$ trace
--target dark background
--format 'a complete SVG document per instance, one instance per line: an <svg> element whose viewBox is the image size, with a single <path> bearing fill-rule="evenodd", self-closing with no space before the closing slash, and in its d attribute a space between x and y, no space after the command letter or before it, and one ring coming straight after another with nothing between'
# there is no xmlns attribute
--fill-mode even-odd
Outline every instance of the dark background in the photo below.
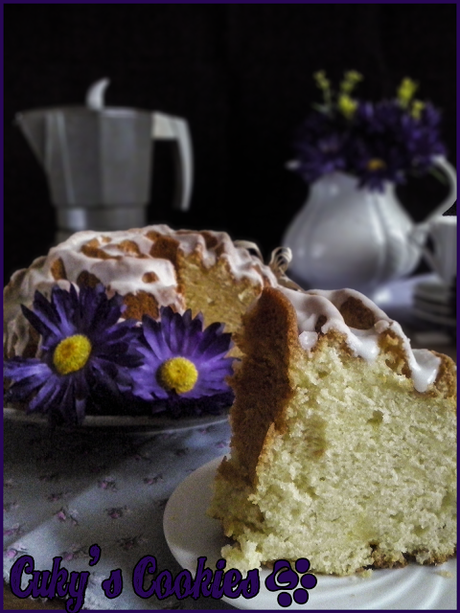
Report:
<svg viewBox="0 0 460 613"><path fill-rule="evenodd" d="M4 76L4 218L5 282L15 269L29 265L34 257L45 254L52 243L56 227L45 175L13 120L16 112L37 107L83 103L89 85L106 76L110 81L105 103L162 111L188 119L193 141L196 174L190 212L171 212L173 158L169 144L156 144L149 223L165 222L176 228L225 229L235 238L257 241L266 257L279 244L285 228L304 202L309 189L297 175L285 169L285 163L293 157L292 140L295 130L319 95L311 75L321 68L337 83L345 70L356 69L366 77L358 93L376 99L393 94L402 77L409 76L420 82L419 98L428 99L443 110L443 136L450 162L456 167L456 4L174 5L29 5L5 5ZM444 186L431 179L411 182L399 194L413 219L421 221L443 194Z"/></svg>

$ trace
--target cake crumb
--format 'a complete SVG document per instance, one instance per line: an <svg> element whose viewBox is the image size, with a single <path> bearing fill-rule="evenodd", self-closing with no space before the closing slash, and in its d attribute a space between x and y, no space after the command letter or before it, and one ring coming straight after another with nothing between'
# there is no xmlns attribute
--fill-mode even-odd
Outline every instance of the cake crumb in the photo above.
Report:
<svg viewBox="0 0 460 613"><path fill-rule="evenodd" d="M371 569L367 569L365 570L364 570L358 574L359 578L363 579L367 579L373 576L373 570Z"/></svg>

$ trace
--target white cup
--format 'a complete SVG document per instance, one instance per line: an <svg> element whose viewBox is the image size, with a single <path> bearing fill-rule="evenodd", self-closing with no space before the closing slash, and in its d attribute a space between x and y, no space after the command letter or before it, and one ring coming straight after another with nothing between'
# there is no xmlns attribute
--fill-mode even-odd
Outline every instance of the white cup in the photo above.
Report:
<svg viewBox="0 0 460 613"><path fill-rule="evenodd" d="M422 253L430 266L446 283L450 284L456 276L457 268L457 216L439 216L431 221L428 234L432 241L432 251L426 245Z"/></svg>

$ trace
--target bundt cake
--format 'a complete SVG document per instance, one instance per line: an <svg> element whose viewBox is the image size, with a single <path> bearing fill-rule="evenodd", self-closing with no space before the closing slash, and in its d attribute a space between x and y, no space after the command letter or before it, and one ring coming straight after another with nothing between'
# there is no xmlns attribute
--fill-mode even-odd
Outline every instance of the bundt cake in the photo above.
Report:
<svg viewBox="0 0 460 613"><path fill-rule="evenodd" d="M276 285L276 278L272 270L247 248L232 240L226 232L181 230L175 231L164 225L153 225L144 228L112 232L83 231L72 235L69 239L50 250L47 256L37 258L29 268L17 271L4 290L4 353L6 357L34 355L37 348L37 340L21 311L21 304L30 308L36 290L48 298L54 285L67 289L70 283L93 286L102 283L108 295L115 293L122 295L127 308L122 316L140 320L145 313L157 319L160 306L168 306L181 313L191 308L193 316L202 311L205 326L217 321L225 323L227 332L234 332L240 324L242 314L264 287Z"/></svg>
<svg viewBox="0 0 460 613"><path fill-rule="evenodd" d="M223 460L217 472L209 515L222 521L225 535L234 541L221 550L229 568L248 570L281 559L309 558L313 572L347 576L362 569L401 566L412 559L421 564L442 563L456 552L456 369L451 358L426 350L413 350L399 325L363 295L352 290L302 292L283 288L266 288L243 317L243 330L237 341L244 356L230 383L236 396L230 415L232 428L231 455Z"/></svg>

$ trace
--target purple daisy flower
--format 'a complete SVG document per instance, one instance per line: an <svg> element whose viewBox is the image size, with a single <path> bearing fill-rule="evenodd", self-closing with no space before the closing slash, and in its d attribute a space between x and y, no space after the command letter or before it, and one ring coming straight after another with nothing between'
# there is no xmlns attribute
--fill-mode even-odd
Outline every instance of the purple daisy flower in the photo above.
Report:
<svg viewBox="0 0 460 613"><path fill-rule="evenodd" d="M375 106L368 103L359 105L354 120L354 126L355 136L348 142L347 158L349 162L348 170L359 178L359 185L368 187L372 190L383 191L386 182L402 183L406 180L404 170L410 164L407 153L407 145L401 136L402 132L401 123L403 119L399 108L385 102Z"/></svg>
<svg viewBox="0 0 460 613"><path fill-rule="evenodd" d="M168 410L174 417L186 413L216 412L221 408L232 403L233 394L226 380L233 372L233 359L226 356L231 346L231 334L223 332L224 324L215 322L203 330L203 316L199 313L194 319L189 309L183 315L176 313L169 307L161 307L159 322L147 316L142 317L144 343L140 350L144 357L144 363L133 371L133 394L145 401L154 403L154 411Z"/></svg>
<svg viewBox="0 0 460 613"><path fill-rule="evenodd" d="M357 140L354 144L353 149L353 164L351 167L353 174L359 178L358 187L366 187L374 191L384 191L386 183L391 182L398 184L405 182L405 176L401 169L400 163L402 156L397 147L387 147L383 149L377 145L377 146Z"/></svg>
<svg viewBox="0 0 460 613"><path fill-rule="evenodd" d="M377 104L363 103L358 106L353 122L354 137L349 139L346 156L349 161L348 170L360 178L360 186L366 186L373 190L383 190L385 182L404 183L408 172L425 173L432 165L434 155L444 152L436 127L439 121L439 114L428 104L419 118L413 117L395 101L383 101Z"/></svg>
<svg viewBox="0 0 460 613"><path fill-rule="evenodd" d="M84 287L78 292L72 284L69 291L54 287L49 301L38 291L34 295L33 311L22 306L23 315L41 336L39 357L33 358L15 357L5 362L3 375L12 382L4 398L8 402L29 404L27 410L47 413L51 422L73 424L79 424L84 420L87 404L97 408L102 399L112 400L131 389L130 369L140 364L143 358L138 351L140 331L131 320L119 321L123 310L121 295L109 299L101 285L95 288Z"/></svg>

